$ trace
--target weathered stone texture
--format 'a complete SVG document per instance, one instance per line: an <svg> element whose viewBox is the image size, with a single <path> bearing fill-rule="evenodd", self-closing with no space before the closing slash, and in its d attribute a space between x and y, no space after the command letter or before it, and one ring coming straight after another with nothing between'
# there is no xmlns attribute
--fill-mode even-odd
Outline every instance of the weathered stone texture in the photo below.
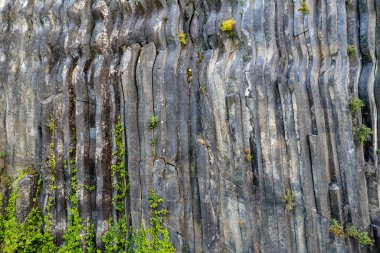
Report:
<svg viewBox="0 0 380 253"><path fill-rule="evenodd" d="M380 252L380 201L378 153L380 126L380 64L380 0L354 0L306 1L310 13L303 15L300 10L301 0L82 0L0 0L0 151L6 151L5 168L0 174L8 174L14 180L18 172L32 166L42 175L43 183L38 202L43 209L49 195L54 196L53 209L57 244L61 244L63 231L66 225L70 175L64 166L74 158L77 170L79 210L82 217L95 223L97 246L101 244L101 236L107 228L107 219L116 213L111 202L115 191L112 186L112 152L116 148L112 133L119 114L124 128L125 167L129 175L130 187L126 200L130 226L149 225L150 210L147 197L151 188L164 198L169 214L166 223L177 252ZM353 240L338 240L328 233L331 218L365 229L376 240L373 248L361 247ZM17 201L18 217L22 220L30 205L28 198L37 185L33 176L21 180L22 197ZM363 145L356 141L354 132L362 123L373 129L371 139ZM359 96L365 103L363 110L355 114L350 113L349 100ZM220 30L221 22L230 18L236 21L232 38ZM284 195L290 189L296 194L295 209L287 213ZM50 143L54 143L54 151L57 162L54 170L49 167ZM158 126L151 131L148 126L151 115L159 116ZM46 125L52 116L55 123L55 133L51 133ZM187 33L187 45L180 45L179 32ZM54 176L57 187L51 194L48 186ZM0 188L5 195L9 196L2 176ZM357 50L350 56L347 52L348 44ZM96 191L90 191L82 185L96 185ZM245 157L248 151L254 157L250 162Z"/></svg>

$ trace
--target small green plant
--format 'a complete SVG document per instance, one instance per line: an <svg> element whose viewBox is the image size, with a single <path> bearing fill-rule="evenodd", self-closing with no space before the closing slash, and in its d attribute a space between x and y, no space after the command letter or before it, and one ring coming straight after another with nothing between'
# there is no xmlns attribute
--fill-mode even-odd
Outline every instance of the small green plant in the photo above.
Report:
<svg viewBox="0 0 380 253"><path fill-rule="evenodd" d="M329 232L334 235L338 237L343 238L346 236L344 230L343 226L336 220L334 219L333 218L330 222Z"/></svg>
<svg viewBox="0 0 380 253"><path fill-rule="evenodd" d="M245 149L244 152L245 156L245 160L248 162L249 162L253 160L253 155L251 154L251 150L249 149Z"/></svg>
<svg viewBox="0 0 380 253"><path fill-rule="evenodd" d="M346 228L346 235L351 238L355 239L359 244L365 245L369 245L369 246L373 245L374 241L369 237L367 232L363 231L362 231L356 227L351 226Z"/></svg>
<svg viewBox="0 0 380 253"><path fill-rule="evenodd" d="M53 116L51 115L49 120L46 124L46 125L52 134L53 132L54 134L55 128L55 122Z"/></svg>
<svg viewBox="0 0 380 253"><path fill-rule="evenodd" d="M286 211L289 212L290 212L295 209L294 208L296 205L295 199L296 199L295 193L290 189L289 188L286 192L286 195L285 193L284 198L286 202Z"/></svg>
<svg viewBox="0 0 380 253"><path fill-rule="evenodd" d="M361 110L361 108L365 106L364 102L360 99L358 98L355 98L351 99L349 104L350 110L353 113L355 113Z"/></svg>
<svg viewBox="0 0 380 253"><path fill-rule="evenodd" d="M224 21L223 21L220 28L221 30L222 31L226 33L229 37L233 37L233 29L235 24L235 20L232 18L229 19Z"/></svg>
<svg viewBox="0 0 380 253"><path fill-rule="evenodd" d="M305 15L309 14L309 7L306 1L307 0L302 0L301 3L301 7L297 10L303 14L301 15Z"/></svg>
<svg viewBox="0 0 380 253"><path fill-rule="evenodd" d="M198 52L198 62L201 63L204 61L205 57L205 56L202 52Z"/></svg>
<svg viewBox="0 0 380 253"><path fill-rule="evenodd" d="M0 158L5 159L7 155L8 154L4 151L3 151L1 152L0 153Z"/></svg>
<svg viewBox="0 0 380 253"><path fill-rule="evenodd" d="M91 186L91 185L84 184L83 187L87 190L91 192L92 191L96 190L96 186L94 185Z"/></svg>
<svg viewBox="0 0 380 253"><path fill-rule="evenodd" d="M149 126L148 125L149 129L154 129L158 124L158 117L153 115L150 117Z"/></svg>
<svg viewBox="0 0 380 253"><path fill-rule="evenodd" d="M157 143L157 138L152 138L150 144L152 145L150 146L155 146Z"/></svg>
<svg viewBox="0 0 380 253"><path fill-rule="evenodd" d="M152 147L152 151L151 151L153 156L157 155L156 154L156 150L157 138L152 138L150 143Z"/></svg>
<svg viewBox="0 0 380 253"><path fill-rule="evenodd" d="M362 144L369 140L372 133L372 132L371 128L366 127L368 126L363 125L362 126L356 129L355 131L358 142Z"/></svg>
<svg viewBox="0 0 380 253"><path fill-rule="evenodd" d="M199 93L204 94L206 94L207 90L205 85L201 85L199 88Z"/></svg>
<svg viewBox="0 0 380 253"><path fill-rule="evenodd" d="M187 35L185 33L181 32L180 31L178 35L179 39L179 40L182 46L188 45L187 44Z"/></svg>
<svg viewBox="0 0 380 253"><path fill-rule="evenodd" d="M348 56L351 56L355 54L356 52L356 50L354 46L352 45L348 45L347 48L347 52Z"/></svg>

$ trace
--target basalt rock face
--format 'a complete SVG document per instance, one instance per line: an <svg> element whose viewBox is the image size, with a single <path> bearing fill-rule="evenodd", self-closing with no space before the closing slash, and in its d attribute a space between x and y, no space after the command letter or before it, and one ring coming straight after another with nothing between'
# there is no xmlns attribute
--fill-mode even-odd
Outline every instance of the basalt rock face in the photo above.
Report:
<svg viewBox="0 0 380 253"><path fill-rule="evenodd" d="M57 245L64 243L62 237L67 225L70 188L70 171L64 166L74 159L77 170L77 185L97 186L95 191L80 186L77 191L80 216L95 224L96 244L101 249L101 236L107 229L107 220L116 213L112 203L115 179L111 169L116 145L113 131L119 116L124 130L125 163L130 185L126 199L126 211L131 227L149 226L150 209L147 197L152 187L164 200L169 213L165 223L177 252L379 252L380 236L380 196L378 167L380 88L379 56L380 52L380 0L291 1L287 0L99 0L95 1L54 0L36 1L1 0L0 7L0 151L6 151L5 168L1 168L1 192L7 197L10 192L6 185L6 174L14 181L18 172L33 168L42 178L41 190L37 191L37 175L28 175L20 181L17 217L22 220L29 211L34 192L38 193L38 206L45 211L48 197L53 197L54 233ZM343 224L356 226L368 232L375 242L373 247L360 246L354 239L333 237L329 232L330 221L334 218ZM364 145L356 141L355 132L362 124L372 128L372 135ZM360 98L366 103L360 112L352 113L348 105L352 98ZM222 22L232 18L236 23L231 35L220 30ZM154 114L158 119L157 127L150 129L149 123ZM295 201L286 203L285 193L294 193ZM187 36L186 45L180 43L179 36L183 31ZM54 178L55 188L48 188ZM52 153L56 164L51 167ZM48 127L52 120L54 129Z"/></svg>

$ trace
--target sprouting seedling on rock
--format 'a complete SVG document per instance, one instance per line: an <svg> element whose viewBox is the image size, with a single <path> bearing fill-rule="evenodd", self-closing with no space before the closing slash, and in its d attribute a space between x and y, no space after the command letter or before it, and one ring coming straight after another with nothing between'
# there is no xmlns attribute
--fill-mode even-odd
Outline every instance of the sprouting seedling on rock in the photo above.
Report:
<svg viewBox="0 0 380 253"><path fill-rule="evenodd" d="M299 11L303 14L301 15L305 15L309 14L309 6L308 6L306 1L304 0L302 1L301 2L301 7L297 10Z"/></svg>
<svg viewBox="0 0 380 253"><path fill-rule="evenodd" d="M153 115L150 117L149 126L148 124L149 129L154 129L158 124L158 117Z"/></svg>

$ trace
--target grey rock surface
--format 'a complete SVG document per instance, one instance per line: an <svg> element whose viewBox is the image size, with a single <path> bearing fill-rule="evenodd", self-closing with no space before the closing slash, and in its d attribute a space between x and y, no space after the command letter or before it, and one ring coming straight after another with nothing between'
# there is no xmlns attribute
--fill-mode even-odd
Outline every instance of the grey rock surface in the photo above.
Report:
<svg viewBox="0 0 380 253"><path fill-rule="evenodd" d="M112 154L116 147L113 133L119 114L124 130L125 168L128 172L130 185L126 200L130 226L137 228L149 224L150 211L147 197L151 188L164 199L169 213L165 223L177 252L380 252L380 218L379 157L380 109L380 0L335 0L325 1L305 0L310 12L305 15L300 11L302 0L98 0L94 1L76 0L0 0L0 151L6 151L5 166L0 172L15 181L17 173L33 166L43 179L43 186L38 197L38 205L44 210L48 196L53 196L54 232L57 245L63 244L62 236L66 226L70 175L64 166L74 158L77 169L77 184L97 186L94 192L80 186L77 193L81 217L95 224L96 244L101 247L101 235L108 229L107 221L115 212L112 202L114 177L111 170ZM351 224L368 232L375 241L374 247L360 246L355 240L334 238L328 231L332 217L345 224ZM20 183L21 198L17 202L17 216L21 221L30 209L32 192L36 191L36 177L27 175ZM355 130L363 124L372 129L371 139L362 145L356 140ZM350 113L349 100L359 97L366 103L360 113ZM232 37L220 30L222 22L231 18L236 21ZM284 196L289 189L295 194L295 208L288 212ZM148 127L151 115L158 116L158 126L152 130ZM0 188L6 199L10 193L2 176ZM56 159L56 168L50 168L51 142ZM187 33L187 45L180 45L179 32ZM51 134L47 125L52 116L56 129ZM48 186L53 177L57 186L52 193ZM346 49L352 45L356 51L349 55ZM158 144L151 145L153 138Z"/></svg>

